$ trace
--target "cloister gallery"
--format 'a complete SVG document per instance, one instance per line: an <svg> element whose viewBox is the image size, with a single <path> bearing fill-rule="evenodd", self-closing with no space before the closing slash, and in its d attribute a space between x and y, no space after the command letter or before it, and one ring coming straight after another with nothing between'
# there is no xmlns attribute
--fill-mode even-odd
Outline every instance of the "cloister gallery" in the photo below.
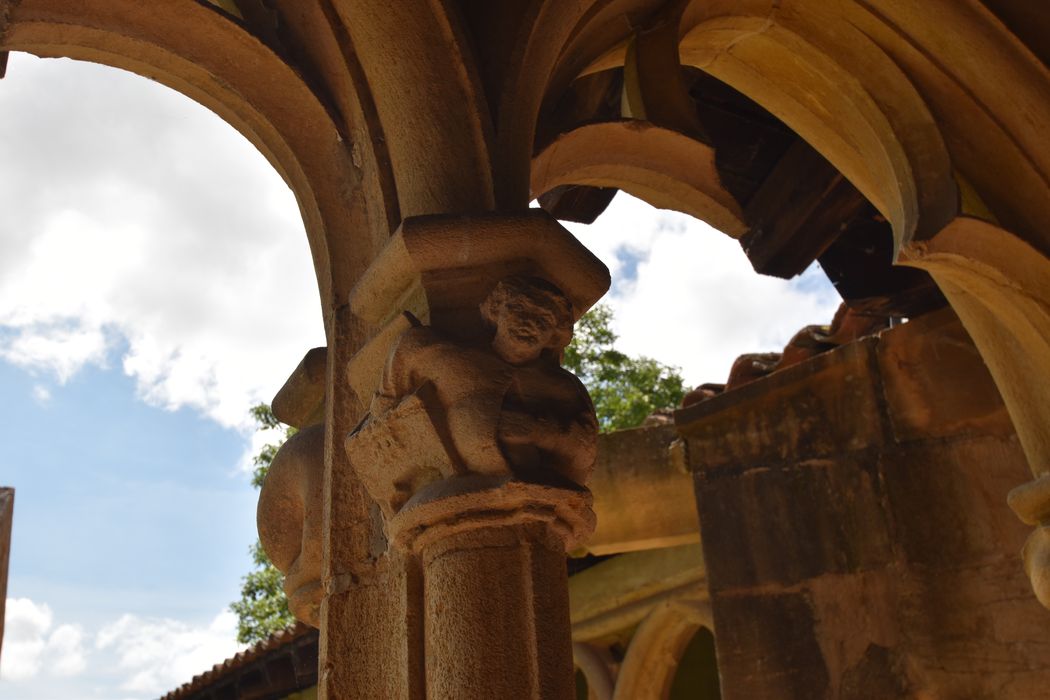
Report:
<svg viewBox="0 0 1050 700"><path fill-rule="evenodd" d="M153 0L0 0L0 67L11 50L99 62L156 79L211 109L250 140L289 184L301 209L318 285L327 346L309 349L272 404L276 417L300 430L282 449L260 497L259 531L302 625L195 679L168 697L277 698L314 684L320 698L667 698L690 682L688 698L1038 698L1050 694L1050 67L1050 13L1041 0ZM781 354L741 357L726 384L697 387L670 419L599 437L586 389L558 364L574 322L609 289L609 272L559 221L593 222L619 190L703 220L739 241L758 274L790 278L818 261L845 301L832 326L802 329Z"/></svg>

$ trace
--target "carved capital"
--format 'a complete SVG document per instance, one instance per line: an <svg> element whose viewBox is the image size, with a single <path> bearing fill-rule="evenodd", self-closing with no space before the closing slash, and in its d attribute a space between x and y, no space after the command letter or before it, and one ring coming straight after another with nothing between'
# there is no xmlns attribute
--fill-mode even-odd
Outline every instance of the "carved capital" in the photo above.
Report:
<svg viewBox="0 0 1050 700"><path fill-rule="evenodd" d="M572 303L558 288L541 278L514 276L498 282L480 305L480 315L489 326L486 341L479 344L452 338L429 327L416 326L402 333L392 348L366 418L346 440L346 450L366 489L390 518L433 483L469 476L540 484L568 490L583 489L596 458L597 421L587 393L580 381L559 366L560 354L571 338L573 318Z"/></svg>
<svg viewBox="0 0 1050 700"><path fill-rule="evenodd" d="M577 378L560 367L561 353L571 338L573 324L609 287L608 269L555 220L539 210L510 215L430 216L407 219L350 296L349 308L372 331L372 338L351 361L347 374L352 387L369 406L368 414L344 442L349 459L365 488L383 512L389 540L397 546L417 553L431 541L458 542L462 533L484 529L541 533L552 547L573 547L594 529L590 492L586 488L597 454L597 423L588 394Z"/></svg>

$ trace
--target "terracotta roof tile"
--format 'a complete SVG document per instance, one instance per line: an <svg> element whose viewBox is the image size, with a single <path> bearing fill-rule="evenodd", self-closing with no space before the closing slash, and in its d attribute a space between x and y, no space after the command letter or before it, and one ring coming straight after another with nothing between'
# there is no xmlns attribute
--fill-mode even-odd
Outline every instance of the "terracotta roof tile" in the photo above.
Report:
<svg viewBox="0 0 1050 700"><path fill-rule="evenodd" d="M316 633L316 629L297 621L294 625L275 633L266 639L201 673L185 684L161 697L159 700L186 700L195 694L204 690L211 684L224 680L261 658L267 653L295 643L312 633Z"/></svg>

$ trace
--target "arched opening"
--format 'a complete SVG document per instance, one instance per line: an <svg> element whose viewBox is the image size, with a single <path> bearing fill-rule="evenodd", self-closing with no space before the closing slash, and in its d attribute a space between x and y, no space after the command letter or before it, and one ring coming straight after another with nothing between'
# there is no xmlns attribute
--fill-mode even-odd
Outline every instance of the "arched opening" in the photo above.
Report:
<svg viewBox="0 0 1050 700"><path fill-rule="evenodd" d="M649 356L681 368L688 387L724 382L736 357L749 352L780 352L796 332L807 325L829 323L842 300L817 264L790 281L756 273L738 242L691 216L655 208L625 193L620 193L594 223L587 225L567 223L569 230L610 267L614 285L602 302L612 307L622 349L630 354Z"/></svg>
<svg viewBox="0 0 1050 700"><path fill-rule="evenodd" d="M703 70L769 112L818 152L859 191L869 212L852 222L826 200L818 206L837 219L835 237L882 244L878 267L885 271L898 262L930 271L944 296L933 289L927 305L896 312L896 316L919 317L949 301L970 334L944 322L951 314L931 315L906 333L887 334L873 356L901 350L893 344L916 343L917 333L929 333L923 344L958 343L966 349L959 365L973 366L966 383L972 407L980 403L990 385L983 363L989 367L999 390L988 395L988 415L996 414L994 430L990 424L972 434L997 446L1006 404L1034 473L1045 474L1045 431L1030 421L1042 421L1044 402L1032 388L1044 384L1020 379L1045 376L1049 367L1039 359L1045 351L1043 285L1033 281L1046 270L1046 259L1037 249L1044 235L1023 221L1042 205L1021 203L1046 184L1034 175L1004 207L999 183L971 186L969 171L975 162L1000 163L1015 183L1031 174L1030 162L1039 156L1012 151L1012 159L985 152L979 159L965 143L999 138L1003 123L991 128L982 120L994 113L993 89L986 76L981 83L936 84L942 76L930 64L938 60L922 53L923 40L912 33L921 24L915 16L896 26L866 3L847 3L836 7L801 1L793 3L697 3L685 12L677 48L682 64ZM820 627L832 601L821 598L832 590L807 589L798 600L785 590L783 599L762 601L761 586L806 579L806 545L796 548L789 542L816 542L819 550L843 534L826 531L797 505L823 490L835 494L835 487L801 469L793 472L784 454L799 458L793 465L834 465L839 458L813 444L797 451L784 445L818 439L821 430L780 433L768 441L768 451L753 450L764 430L760 415L780 412L781 423L792 423L791 412L805 405L810 421L835 424L834 414L826 421L810 398L821 391L816 379L808 392L793 394L791 400L762 402L756 385L753 404L722 424L713 418L714 410L686 410L675 418L691 453L702 453L697 463L710 462L697 476L697 496L714 514L763 521L757 510L782 514L763 525L748 522L730 535L713 534L718 546L704 545L713 567L753 550L757 531L772 544L769 552L743 557L745 564L730 565L732 584L723 579L715 585L733 590L739 602L721 601L725 614L722 625L748 625L746 601L768 618L767 633L792 629L794 625ZM885 654L885 631L872 624L870 647L848 651L851 667L840 658L823 657L816 638L774 641L744 639L756 652L729 659L740 682L735 691L742 696L762 696L763 686L746 679L754 663L779 645L785 658L784 673L799 673L787 682L796 694L818 693L823 685L862 697L860 676L877 666L887 689L910 683L951 684L947 679L918 680L895 671L896 657ZM623 82L617 68L632 60L630 39L595 60L550 114L559 128L583 122L576 136L594 128L587 119L614 122L626 115L618 103ZM577 183L568 178L555 179L560 188L541 200L556 214L589 218L609 200L608 192L586 187L618 188L648 196L616 152L595 154L593 144L587 161L560 163L559 173L577 172ZM948 518L966 508L961 503L988 497L1005 504L1008 489L1001 482L1022 480L1024 459L1018 450L1007 448L998 459L996 473L969 474L970 464L981 448L947 431L960 440L957 454L943 460L965 485L951 494L923 496ZM673 158L663 170L657 148L649 150L651 170L659 174L645 183L662 195L649 200L715 222L725 210L697 197L691 202L671 194L689 190L732 189L735 184L724 166L727 154L710 129L700 140L714 147L718 182L677 167ZM1010 558L1024 539L1001 510L983 513L975 531L1010 531L1008 545L964 552L945 541L951 526L931 528L939 531L926 542L943 541L964 562L969 557ZM1037 524L1036 511L1046 514L1046 475L1011 495L1011 504L1026 522ZM1025 548L1026 563L1040 599L1046 599L1046 529L1041 528ZM788 244L751 260L775 273L795 274L790 257L809 242L798 231ZM835 514L833 503L819 503L814 520L826 518L849 531L860 521L866 524L855 535L862 539L879 528L865 516ZM850 441L890 453L911 438L895 434L890 444L858 438L862 429L858 424L832 439L845 453L854 449ZM536 163L545 167L561 158L570 161L573 146L565 136L542 143ZM838 544L848 564L822 562L813 568L843 573L869 554L858 540ZM931 377L926 388L932 415L943 411L953 387ZM762 222L743 201L744 243L761 247ZM927 478L933 471L914 443L902 451L902 464L914 460L912 479ZM1017 236L981 218L994 219L993 208L1019 223ZM962 105L975 97L951 93L970 89L990 98L978 111ZM738 495L714 485L735 469L741 486ZM860 459L843 461L842 475L855 475L870 467ZM757 469L781 470L790 477L763 485ZM788 378L767 383L769 394L790 393ZM643 160L634 151L646 153L642 140L636 137L627 166ZM954 105L974 119L972 127L961 125L957 115L948 114ZM845 488L860 504L866 485L851 485ZM887 365L874 372L889 385L896 381ZM1017 142L1031 137L1031 128L1019 128L1012 137ZM890 505L902 521L914 506ZM936 611L935 595L925 589L927 611ZM976 606L972 617L989 620L991 613ZM978 192L994 193L999 205L983 201ZM650 74L641 79L674 81L673 76ZM742 439L727 448L725 444L735 429ZM777 548L787 553L777 565L763 558L778 559ZM734 636L728 646L738 650L741 637ZM682 71L684 85L690 86L688 67ZM690 91L690 97L702 105L704 97ZM897 303L910 305L897 288ZM730 398L719 404L730 415ZM973 343L985 361L970 364L977 355ZM925 487L912 483L913 493L922 493ZM923 360L915 357L916 367L926 371ZM845 371L851 381L860 367ZM818 660L811 664L799 660L806 655ZM674 183L655 184L659 178L670 178ZM1003 76L1016 74L1000 64ZM791 495L777 505L778 493ZM808 381L798 373L797 387ZM880 477L890 485L897 476ZM816 257L829 257L824 247ZM960 204L959 187L966 193ZM959 216L965 209L973 218ZM858 600L868 594L857 590Z"/></svg>
<svg viewBox="0 0 1050 700"><path fill-rule="evenodd" d="M43 692L75 698L88 686L107 688L106 694L162 694L236 651L236 620L227 609L251 565L246 549L255 539L255 493L247 480L254 452L248 407L270 398L306 348L325 342L317 289L297 203L286 184L250 143L212 113L165 87L107 66L14 54L0 88L3 271L0 275L0 377L5 398L1 428L9 459L0 480L17 489L2 683L15 696Z"/></svg>
<svg viewBox="0 0 1050 700"><path fill-rule="evenodd" d="M678 666L669 694L669 700L682 700L693 698L699 700L717 700L721 697L713 633L706 627L700 627L689 642L678 661Z"/></svg>
<svg viewBox="0 0 1050 700"><path fill-rule="evenodd" d="M368 261L373 242L364 240L360 232L370 230L361 224L377 209L362 203L363 190L347 195L360 180L345 156L343 131L348 127L333 119L332 111L275 51L214 5L189 1L147 8L133 2L70 7L61 2L41 1L19 4L10 14L0 48L6 51L22 51L44 57L68 57L122 68L163 83L208 108L244 135L271 163L293 190L299 205L315 267L326 326L331 324L331 311L349 290L344 287Z"/></svg>
<svg viewBox="0 0 1050 700"><path fill-rule="evenodd" d="M618 675L615 695L616 700L631 698L642 700L672 700L680 697L719 698L718 677L713 646L703 646L714 639L708 633L701 632L711 625L710 612L706 603L683 600L670 600L655 606L633 634ZM683 675L682 663L690 664L688 671Z"/></svg>
<svg viewBox="0 0 1050 700"><path fill-rule="evenodd" d="M907 17L895 8L876 9L863 2L833 7L801 0L785 5L756 2L730 7L720 4L690 3L681 17L677 50L682 65L697 67L730 85L776 116L829 160L894 228L893 260L921 268L936 264L938 278L967 276L967 265L958 256L952 273L923 255L923 243L949 227L966 228L967 222L951 223L964 212L993 224L1008 222L1004 235L1017 237L1025 251L1010 276L1025 277L1024 267L1039 266L1046 250L1043 205L1047 201L1042 147L1033 147L1034 125L1046 119L1045 78L1036 59L1016 37L988 31L990 16L954 11L936 20L944 25L938 34L969 37L965 60L946 59L957 50L922 36L927 9ZM973 304L959 286L949 281L943 287L980 349L1000 386L1036 474L1042 474L1047 442L1028 419L1039 400L1031 391L1031 383L1013 381L1030 363L1000 338L1014 333ZM577 86L625 63L626 42L598 57L584 72ZM971 263L996 266L983 252L971 248ZM1032 302L1034 292L1021 291L1011 303L1022 308ZM969 280L974 290L983 288L979 274ZM1032 118L1026 125L1014 117L1023 112ZM1013 98L1003 93L1004 84L1012 84ZM647 75L643 79L658 81L667 76ZM897 257L914 240L915 249ZM1011 105L1012 100L1026 106L1020 110ZM602 184L612 184L608 171Z"/></svg>
<svg viewBox="0 0 1050 700"><path fill-rule="evenodd" d="M537 153L545 206L602 210L615 186L712 221L745 222L750 230L741 238L756 268L789 278L831 251L846 230L874 235L842 256L862 261L870 239L882 272L897 258L933 272L995 374L1038 480L1013 500L1025 520L1044 523L1048 505L1044 400L1047 350L1045 270L1048 167L1041 135L1049 124L1045 67L994 18L988 4L707 0L674 4L672 30L655 65L674 69L647 75L635 41L585 57L567 48L568 75L614 84L618 65L628 64L625 92L640 95L638 79L674 83L682 61L721 79L799 135L796 166L812 153L831 162L827 192L836 189L848 210L820 221L821 207L800 213L789 226L774 194L763 201L767 217L727 200L718 144L656 110L621 108L597 121L633 118L628 126L568 121L574 130L544 129ZM862 697L873 673L887 690L952 684L939 670L910 662L931 658L899 612L921 609L927 641L944 631L937 604L948 605L981 630L997 622L970 564L1004 557L1018 534L983 505L1004 501L1005 472L974 466L1020 464L1016 445L968 337L951 314L920 314L929 308L891 285L890 301L862 308L870 315L921 317L895 331L817 357L808 353L824 341L811 333L792 349L815 361L748 378L749 391L723 393L675 416L699 493L717 514L745 525L730 537L708 529L705 545L722 571L711 586L713 605L744 620L758 608L782 636L754 635L721 619L720 642L782 664L763 678L747 673L748 656L730 658L745 683L782 679L792 692ZM348 21L343 3L294 12L289 33L318 34L328 50L296 56L297 69L333 89L322 99L279 58L262 81L254 68L282 53L233 23L215 22L199 37L176 11L214 21L204 4L175 0L155 16L124 0L71 11L59 0L23 0L4 39L40 51L120 60L202 93L230 111L248 134L254 125L299 196L312 239L328 329L341 322L327 373L329 436L350 431L363 401L333 379L360 345L377 334L349 308L340 315L348 287L379 250L397 216L395 199L359 195L383 187L383 132L352 107L369 82L381 82L392 155L406 213L491 206L484 163L469 187L488 124L466 34L483 34L494 13L468 29L447 21L445 41L419 47L424 59L386 66L386 32L397 32L398 15L359 5L368 25ZM343 682L356 648L345 628L377 624L361 615L357 573L377 574L374 553L361 537L337 557L339 586L330 594L331 687ZM329 439L326 518L376 534L382 522L363 516L370 505ZM661 9L659 2L594 4L572 31L612 44ZM455 68L443 88L400 100L397 93L435 64L435 56ZM948 356L982 402L958 401L930 357ZM287 78L321 129L306 129L274 95ZM420 174L405 168L427 144L426 114L448 134ZM861 638L843 623L844 645L820 643L830 620L853 622L842 610L869 613ZM1046 582L1046 527L1027 549L1033 580ZM954 673L989 682L998 670L969 667L992 654L964 654ZM471 220L443 211L456 234L497 222L502 213ZM399 560L376 578L416 594ZM404 6L405 25L417 29L434 7ZM400 237L383 252L394 268L411 256ZM520 119L499 148L520 157ZM601 140L616 137L621 160L592 152ZM465 235L457 254L434 255L441 270L473 247ZM606 13L622 24L588 31L586 20ZM373 62L358 71L348 32ZM372 601L412 616L372 585ZM521 171L493 187L518 194ZM368 673L389 650L368 649ZM592 95L600 109L615 107L599 87ZM850 291L854 309L878 294ZM386 314L400 288L372 306ZM1011 590L1026 589L1004 564ZM656 158L647 159L648 140L660 142ZM380 671L368 680L383 684L393 676ZM718 422L736 410L734 426ZM515 62L518 43L502 58ZM904 566L916 575L893 578ZM357 168L371 178L361 188ZM409 674L424 661L408 659Z"/></svg>
<svg viewBox="0 0 1050 700"><path fill-rule="evenodd" d="M974 79L977 60L967 61L956 76L921 48L922 42L910 23L895 24L896 10L879 11L859 2L833 8L802 0L788 6L757 2L732 7L691 2L680 18L676 50L681 64L718 79L766 110L812 146L870 202L874 216L888 221L894 232L890 261L924 268L933 261L923 255L921 243L898 258L907 245L934 237L964 212L993 224L1010 220L1018 237L1032 245L1013 274L1024 277L1023 267L1039 264L1044 233L1041 226L1033 226L1042 204L1031 197L1046 188L1046 178L1038 174L1041 148L1019 150L1033 131L1013 122L1014 110L1003 103L998 81L975 81L967 93L963 77ZM588 124L551 141L539 152L534 180L539 186L575 184L625 188L658 205L676 208L718 225L728 232L760 226L746 210L734 220L721 196L735 188L725 169L683 168L674 160L688 149L661 149L643 134L660 131L659 125L640 123L626 130L628 145L603 150L593 142L585 158L573 157L596 127ZM1038 403L1026 383L1014 384L1009 378L1023 373L1012 352L985 330L989 322L950 281L945 287L999 382L1033 464L1043 464L1046 447L1038 429L1028 428L1028 407ZM629 60L627 40L594 59L580 75L550 119L560 125L566 116L613 121L621 117L618 91L623 79L617 68ZM994 62L1001 75L1016 78L1018 97L1035 119L1042 119L1046 107L1029 94L1042 83L1032 72L1032 57L1017 43ZM978 26L972 15L954 13L945 20L960 35L971 36ZM984 60L993 61L989 39L972 50ZM965 264L948 274L940 260L937 279L966 275ZM691 149L707 152L713 145L718 164L720 144L693 141ZM657 83L669 76L643 73L639 80ZM780 249L775 256L782 259L793 253ZM982 288L980 278L970 279L974 289ZM690 87L694 102L704 98ZM1016 305L1029 304L1023 292ZM973 261L984 255L972 248Z"/></svg>

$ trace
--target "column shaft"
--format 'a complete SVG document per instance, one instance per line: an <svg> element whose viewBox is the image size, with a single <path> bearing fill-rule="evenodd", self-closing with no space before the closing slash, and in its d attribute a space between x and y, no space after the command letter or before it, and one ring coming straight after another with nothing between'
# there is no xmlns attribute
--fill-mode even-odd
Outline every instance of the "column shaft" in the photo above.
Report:
<svg viewBox="0 0 1050 700"><path fill-rule="evenodd" d="M427 700L460 700L464 698L523 698L567 700L575 696L564 541L552 535L544 522L479 528L453 534L424 546L422 553L425 572L425 630Z"/></svg>

